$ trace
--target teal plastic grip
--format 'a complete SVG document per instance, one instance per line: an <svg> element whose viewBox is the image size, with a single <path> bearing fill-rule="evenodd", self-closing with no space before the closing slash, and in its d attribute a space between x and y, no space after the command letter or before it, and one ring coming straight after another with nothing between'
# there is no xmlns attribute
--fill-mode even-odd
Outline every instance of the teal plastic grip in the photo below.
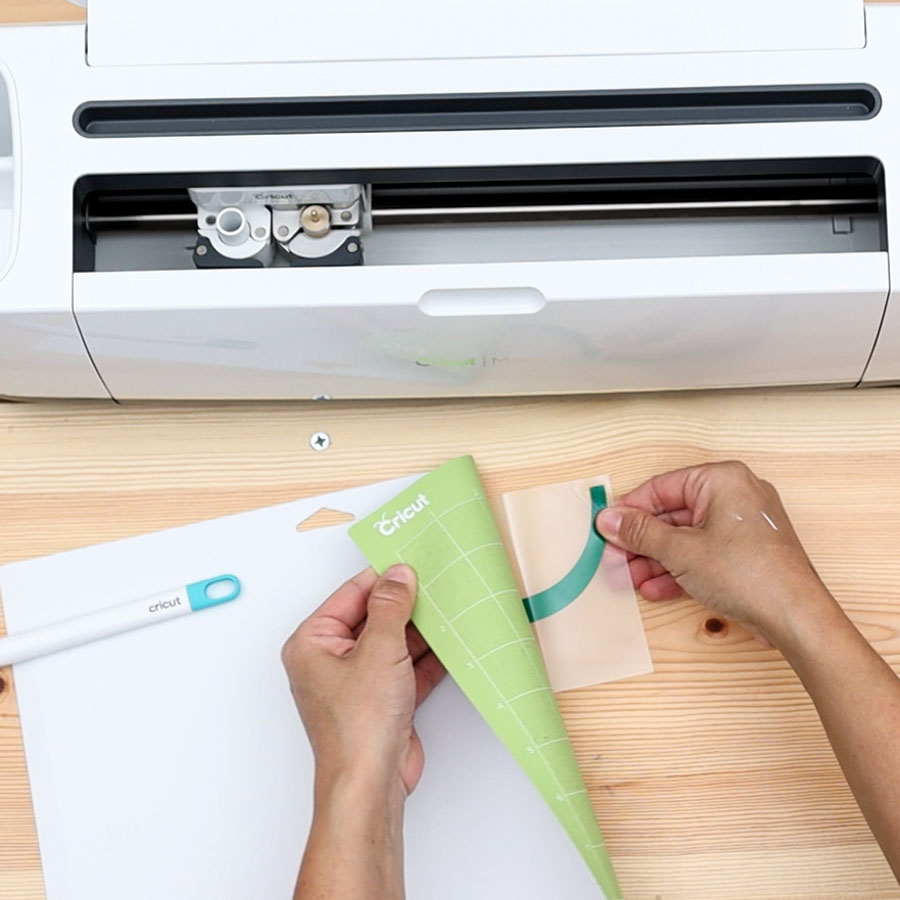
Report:
<svg viewBox="0 0 900 900"><path fill-rule="evenodd" d="M239 580L235 575L226 574L202 581L195 582L186 586L188 601L193 612L234 600L241 593L241 585ZM221 596L210 596L209 588L220 583L227 583L231 585L231 592Z"/></svg>

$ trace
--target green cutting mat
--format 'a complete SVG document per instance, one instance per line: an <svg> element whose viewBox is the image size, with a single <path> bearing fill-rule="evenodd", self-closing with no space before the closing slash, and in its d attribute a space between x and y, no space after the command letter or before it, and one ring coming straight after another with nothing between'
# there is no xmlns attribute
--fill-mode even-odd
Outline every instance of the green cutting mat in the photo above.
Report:
<svg viewBox="0 0 900 900"><path fill-rule="evenodd" d="M540 654L472 457L460 457L432 471L388 503L350 528L350 535L379 573L398 561L411 565L418 575L418 591L413 621L453 678L532 780L585 860L607 900L618 900L621 894L541 658Z"/></svg>

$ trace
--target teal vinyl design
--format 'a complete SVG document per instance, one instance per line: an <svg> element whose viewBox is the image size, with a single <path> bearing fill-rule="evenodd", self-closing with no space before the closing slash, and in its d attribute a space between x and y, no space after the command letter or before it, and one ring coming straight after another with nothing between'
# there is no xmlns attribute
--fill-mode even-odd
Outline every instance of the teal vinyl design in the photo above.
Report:
<svg viewBox="0 0 900 900"><path fill-rule="evenodd" d="M608 505L605 486L599 485L590 489L591 503L591 510L586 544L578 560L572 568L561 580L551 587L523 600L529 621L536 622L555 614L575 601L585 590L599 568L605 546L605 541L596 530L594 523L598 513Z"/></svg>

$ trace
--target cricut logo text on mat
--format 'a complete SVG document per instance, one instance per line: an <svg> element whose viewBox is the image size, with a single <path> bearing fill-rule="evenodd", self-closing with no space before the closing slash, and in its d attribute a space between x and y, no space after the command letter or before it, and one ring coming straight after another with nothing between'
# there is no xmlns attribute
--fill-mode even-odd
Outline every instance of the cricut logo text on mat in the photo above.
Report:
<svg viewBox="0 0 900 900"><path fill-rule="evenodd" d="M380 520L374 523L373 527L383 536L389 536L393 534L407 522L411 520L429 504L429 500L425 494L419 493L418 497L408 506L401 510L399 508L391 517L386 512Z"/></svg>

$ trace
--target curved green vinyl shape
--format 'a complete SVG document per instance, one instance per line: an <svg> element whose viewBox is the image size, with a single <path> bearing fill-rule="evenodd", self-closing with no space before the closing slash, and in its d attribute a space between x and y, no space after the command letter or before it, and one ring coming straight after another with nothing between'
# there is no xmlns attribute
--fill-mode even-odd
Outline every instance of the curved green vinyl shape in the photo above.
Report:
<svg viewBox="0 0 900 900"><path fill-rule="evenodd" d="M560 611L576 600L585 590L599 568L605 545L605 541L596 530L594 523L598 513L607 506L607 498L605 488L601 485L589 489L592 507L587 542L578 560L573 567L558 583L547 589L523 600L524 606L529 619L532 623L548 617Z"/></svg>

